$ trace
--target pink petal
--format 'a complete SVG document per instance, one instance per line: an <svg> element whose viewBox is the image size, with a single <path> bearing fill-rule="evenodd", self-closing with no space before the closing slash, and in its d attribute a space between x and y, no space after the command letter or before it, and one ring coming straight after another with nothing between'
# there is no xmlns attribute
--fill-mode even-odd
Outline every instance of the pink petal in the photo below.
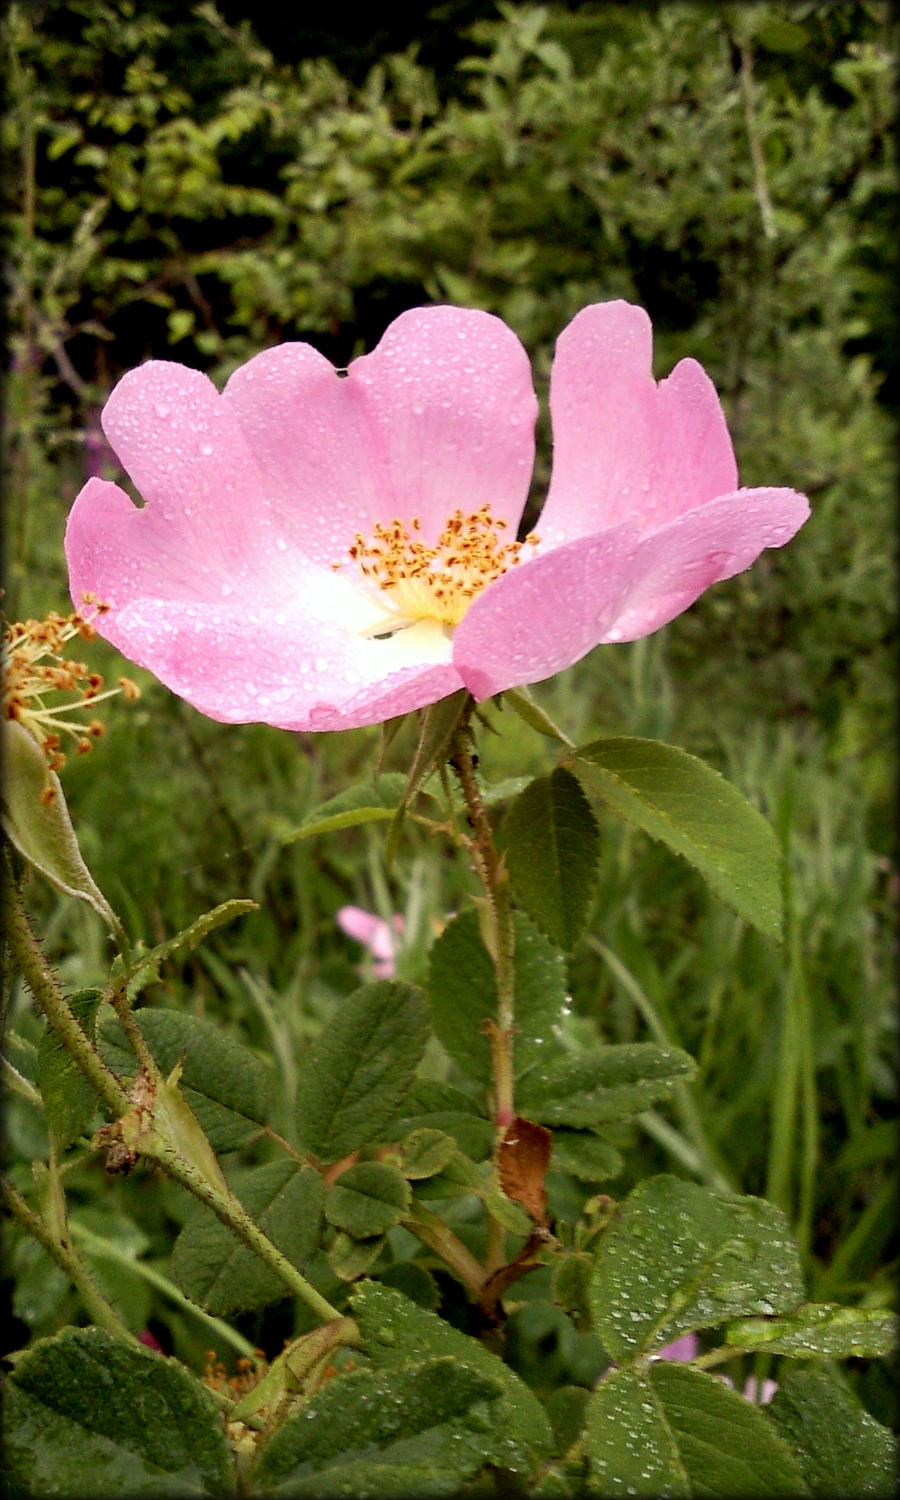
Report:
<svg viewBox="0 0 900 1500"><path fill-rule="evenodd" d="M621 641L637 639L655 631L689 607L709 586L747 569L766 548L784 546L806 520L811 512L807 498L790 489L748 489L722 496L682 516L642 540L634 556L630 586L620 596L621 610L600 640Z"/></svg>
<svg viewBox="0 0 900 1500"><path fill-rule="evenodd" d="M263 478L236 419L211 381L201 373L167 361L152 361L126 374L114 388L101 415L102 426L117 456L133 482L153 520L144 523L146 530L169 534L169 546L211 569L239 575L263 563L277 536L272 524Z"/></svg>
<svg viewBox="0 0 900 1500"><path fill-rule="evenodd" d="M558 339L551 375L550 401L554 436L553 470L547 499L537 528L547 544L553 545L634 518L644 531L653 529L687 509L736 488L738 478L731 442L714 386L697 362L685 359L659 387L652 377L652 332L649 318L641 308L620 301L590 306L579 312Z"/></svg>
<svg viewBox="0 0 900 1500"><path fill-rule="evenodd" d="M631 583L631 570L636 541L634 527L626 524L543 553L511 569L476 598L454 635L454 662L465 685L479 701L505 689L544 679L576 662L603 638L620 613L622 595Z"/></svg>
<svg viewBox="0 0 900 1500"><path fill-rule="evenodd" d="M695 1358L699 1352L699 1340L696 1333L691 1332L681 1336L657 1352L657 1357L666 1360L684 1362L689 1362Z"/></svg>
<svg viewBox="0 0 900 1500"><path fill-rule="evenodd" d="M421 519L426 540L434 541L449 515L459 507L471 512L486 504L515 531L527 495L533 463L533 429L537 411L528 358L518 339L499 319L482 312L450 307L430 307L410 310L392 323L373 352L354 361L343 379L307 345L287 344L261 353L231 376L223 396L247 437L272 494L281 502L281 517L292 542L324 565L340 560L358 530L368 535L376 521Z"/></svg>
<svg viewBox="0 0 900 1500"><path fill-rule="evenodd" d="M228 723L263 722L289 730L329 730L373 724L431 703L459 689L461 682L453 666L428 661L392 669L391 643L362 639L336 629L332 621L295 610L278 621L270 612L256 608L229 610L217 605L144 597L102 619L103 635L129 658L152 671L168 687L210 718Z"/></svg>

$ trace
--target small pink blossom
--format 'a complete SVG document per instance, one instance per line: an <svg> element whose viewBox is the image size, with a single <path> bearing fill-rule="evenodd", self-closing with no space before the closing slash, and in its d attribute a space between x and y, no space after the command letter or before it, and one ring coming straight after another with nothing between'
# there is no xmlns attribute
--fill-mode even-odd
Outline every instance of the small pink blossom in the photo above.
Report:
<svg viewBox="0 0 900 1500"><path fill-rule="evenodd" d="M402 915L395 914L390 923L372 913L355 906L349 905L340 908L336 914L336 921L345 933L368 949L372 960L372 970L378 978L392 978L396 971L396 937L402 935L405 926Z"/></svg>
<svg viewBox="0 0 900 1500"><path fill-rule="evenodd" d="M658 1351L656 1357L665 1360L681 1362L690 1362L696 1358L700 1351L700 1344L696 1333L691 1332L683 1335ZM778 1388L777 1382L767 1378L760 1383L755 1376L750 1376L745 1382L742 1393L744 1399L758 1405L766 1404L771 1401ZM728 1385L733 1386L732 1380L724 1374L719 1374L718 1378Z"/></svg>
<svg viewBox="0 0 900 1500"><path fill-rule="evenodd" d="M534 533L522 542L516 537L532 475L537 406L526 352L506 324L484 312L439 305L405 312L388 328L377 347L340 373L307 343L288 343L264 351L234 372L221 394L201 372L154 360L123 376L102 411L102 428L144 502L141 509L114 483L93 476L81 490L68 520L66 547L74 602L89 592L109 606L99 628L114 645L206 715L227 722L261 721L291 730L332 730L380 722L466 688L478 699L552 676L599 645L647 636L689 607L709 586L748 568L765 548L786 544L810 514L806 498L787 488L740 489L732 446L715 388L699 364L686 358L659 384L652 377L652 327L644 310L620 301L583 308L559 337L549 387L555 451L548 495Z"/></svg>

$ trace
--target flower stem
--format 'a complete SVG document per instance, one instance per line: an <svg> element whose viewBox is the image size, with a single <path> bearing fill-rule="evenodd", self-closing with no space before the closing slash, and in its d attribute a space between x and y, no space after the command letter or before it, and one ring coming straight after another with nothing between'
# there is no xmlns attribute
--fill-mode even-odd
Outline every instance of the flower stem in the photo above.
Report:
<svg viewBox="0 0 900 1500"><path fill-rule="evenodd" d="M487 899L487 921L486 941L494 967L497 993L497 1015L490 1025L495 1123L499 1139L515 1117L514 1090L515 977L514 970L515 935L508 877L503 859L497 849L478 783L470 716L465 716L451 739L449 762L459 782L467 808L469 824L474 837L468 841L473 860Z"/></svg>

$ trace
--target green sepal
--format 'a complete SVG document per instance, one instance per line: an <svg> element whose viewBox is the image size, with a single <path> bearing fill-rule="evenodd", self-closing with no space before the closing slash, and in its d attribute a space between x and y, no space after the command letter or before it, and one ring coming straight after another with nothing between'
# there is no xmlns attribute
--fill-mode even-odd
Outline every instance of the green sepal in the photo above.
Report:
<svg viewBox="0 0 900 1500"><path fill-rule="evenodd" d="M122 934L121 923L91 875L82 857L60 780L50 767L38 743L19 721L3 719L2 724L3 761L5 770L2 821L4 832L20 855L59 890L90 905L116 937Z"/></svg>

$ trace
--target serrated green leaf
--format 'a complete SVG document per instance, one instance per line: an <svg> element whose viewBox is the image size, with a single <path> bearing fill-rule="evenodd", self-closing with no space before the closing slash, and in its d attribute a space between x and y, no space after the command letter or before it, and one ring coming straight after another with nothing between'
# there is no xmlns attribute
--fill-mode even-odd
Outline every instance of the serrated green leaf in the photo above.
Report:
<svg viewBox="0 0 900 1500"><path fill-rule="evenodd" d="M504 822L503 835L511 883L517 900L544 934L565 951L572 949L584 926L592 897L597 870L599 836L593 812L577 778L568 770L559 766L548 776L536 778L517 798Z"/></svg>
<svg viewBox="0 0 900 1500"><path fill-rule="evenodd" d="M689 861L703 875L715 892L767 936L780 939L782 926L781 857L776 835L760 813L712 767L677 747L647 739L616 737L597 739L574 752L592 767L591 782L605 801L621 815Z"/></svg>
<svg viewBox="0 0 900 1500"><path fill-rule="evenodd" d="M308 813L299 827L283 838L285 844L335 831L378 821L389 821L394 815L402 797L406 779L401 773L384 773L373 783L369 781L346 788Z"/></svg>
<svg viewBox="0 0 900 1500"><path fill-rule="evenodd" d="M39 1044L37 1062L37 1083L43 1099L48 1124L60 1149L65 1149L86 1131L97 1108L97 1094L68 1050L59 1040L54 1032L48 1028ZM93 1040L95 1018L102 1000L102 990L90 987L67 997L67 1004L86 1035Z"/></svg>
<svg viewBox="0 0 900 1500"><path fill-rule="evenodd" d="M796 1358L815 1358L886 1357L897 1349L897 1322L895 1316L872 1309L856 1309L833 1304L808 1304L800 1307L788 1317L743 1320L729 1325L725 1331L725 1342L744 1349L791 1355Z"/></svg>
<svg viewBox="0 0 900 1500"><path fill-rule="evenodd" d="M593 1490L602 1495L685 1496L799 1496L809 1493L800 1468L786 1443L774 1432L760 1409L740 1397L716 1377L682 1365L660 1361L645 1375L632 1370L614 1370L599 1383L588 1404L585 1441Z"/></svg>
<svg viewBox="0 0 900 1500"><path fill-rule="evenodd" d="M588 1128L640 1114L654 1102L670 1096L678 1084L689 1080L697 1068L692 1058L679 1049L660 1047L650 1043L615 1044L554 1058L523 1076L517 1092L517 1106L524 1115L543 1124Z"/></svg>
<svg viewBox="0 0 900 1500"><path fill-rule="evenodd" d="M274 1433L261 1452L253 1479L260 1492L302 1497L345 1496L366 1500L383 1496L452 1495L481 1468L492 1447L492 1428L501 1388L498 1382L477 1369L447 1357L422 1360L405 1368L360 1369L334 1379Z"/></svg>
<svg viewBox="0 0 900 1500"><path fill-rule="evenodd" d="M387 980L361 987L344 1001L314 1043L300 1066L297 1088L297 1124L300 1146L325 1162L335 1162L364 1145L383 1141L385 1131L394 1124L428 1040L427 1013L421 991L409 985Z"/></svg>
<svg viewBox="0 0 900 1500"><path fill-rule="evenodd" d="M570 1174L583 1181L597 1181L616 1176L621 1172L623 1165L622 1155L613 1145L591 1132L561 1128L554 1131L551 1167Z"/></svg>
<svg viewBox="0 0 900 1500"><path fill-rule="evenodd" d="M91 875L82 857L59 778L50 768L36 740L18 721L3 719L2 724L3 757L5 768L2 825L5 833L20 855L43 874L56 888L91 905L114 934L121 933L121 924ZM53 798L46 802L43 795L49 788Z"/></svg>
<svg viewBox="0 0 900 1500"><path fill-rule="evenodd" d="M410 1133L400 1144L397 1156L398 1166L406 1179L416 1180L427 1178L442 1170L458 1150L455 1140L445 1132L435 1129L420 1129Z"/></svg>
<svg viewBox="0 0 900 1500"><path fill-rule="evenodd" d="M263 1061L216 1024L180 1011L146 1007L136 1013L137 1022L161 1071L167 1075L181 1063L180 1090L216 1152L232 1151L256 1134L269 1115L272 1076ZM132 1076L137 1066L118 1019L111 1016L101 1024L99 1040L101 1055L117 1074Z"/></svg>
<svg viewBox="0 0 900 1500"><path fill-rule="evenodd" d="M175 1241L172 1257L172 1274L185 1293L213 1314L225 1316L266 1306L288 1295L284 1284L275 1272L241 1242L203 1204L194 1211ZM318 1247L325 1187L318 1173L293 1161L278 1160L255 1168L236 1171L230 1176L230 1186L243 1207L283 1254L301 1271L309 1263Z"/></svg>
<svg viewBox="0 0 900 1500"><path fill-rule="evenodd" d="M357 1163L348 1168L328 1189L325 1198L324 1213L329 1222L356 1238L364 1239L383 1234L399 1222L411 1202L411 1191L406 1178L395 1168L383 1162L371 1161Z"/></svg>
<svg viewBox="0 0 900 1500"><path fill-rule="evenodd" d="M498 1003L494 967L480 935L477 913L468 911L450 921L431 949L427 997L436 1036L466 1076L473 1081L488 1084L492 1078L490 1041L483 1026L486 1020L496 1018ZM514 1040L514 1066L517 1077L534 1065L549 1049L567 1003L566 969L563 956L533 925L523 913L515 913L516 1030Z"/></svg>
<svg viewBox="0 0 900 1500"><path fill-rule="evenodd" d="M591 1306L596 1332L614 1359L622 1360L663 1347L685 1332L720 1325L737 1316L791 1311L802 1300L803 1284L800 1256L783 1213L775 1205L756 1197L724 1197L698 1184L663 1174L643 1181L625 1200L599 1242L591 1286Z"/></svg>
<svg viewBox="0 0 900 1500"><path fill-rule="evenodd" d="M448 1357L462 1365L470 1365L488 1378L497 1381L502 1389L488 1456L498 1468L527 1473L552 1450L552 1433L546 1412L528 1386L496 1355L477 1340L462 1333L440 1318L393 1289L375 1282L363 1282L353 1291L351 1299L363 1337L365 1351L377 1369L396 1370L409 1365L411 1357Z"/></svg>
<svg viewBox="0 0 900 1500"><path fill-rule="evenodd" d="M22 1354L9 1378L4 1403L4 1445L7 1474L18 1493L43 1497L50 1494L71 1495L89 1485L91 1496L226 1495L234 1488L234 1474L218 1408L206 1388L183 1366L141 1347L115 1339L99 1328L69 1329L39 1342Z"/></svg>
<svg viewBox="0 0 900 1500"><path fill-rule="evenodd" d="M776 1393L766 1412L776 1429L789 1444L799 1462L811 1493L817 1496L894 1496L897 1488L898 1445L896 1436L867 1412L835 1372L825 1369L786 1370L781 1376Z"/></svg>
<svg viewBox="0 0 900 1500"><path fill-rule="evenodd" d="M413 1083L404 1105L403 1114L398 1123L398 1134L403 1135L420 1128L437 1129L452 1137L462 1152L472 1160L481 1161L489 1155L493 1144L494 1128L474 1099L455 1086L438 1081L417 1079Z"/></svg>

